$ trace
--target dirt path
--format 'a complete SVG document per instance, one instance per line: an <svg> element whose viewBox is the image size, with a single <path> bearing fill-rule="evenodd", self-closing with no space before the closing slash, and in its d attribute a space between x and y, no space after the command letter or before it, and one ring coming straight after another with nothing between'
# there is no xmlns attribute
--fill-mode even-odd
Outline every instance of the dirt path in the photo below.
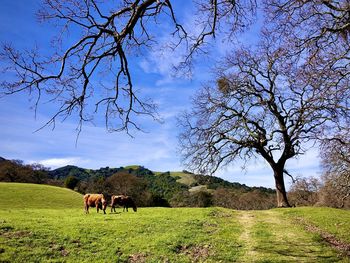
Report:
<svg viewBox="0 0 350 263"><path fill-rule="evenodd" d="M255 223L255 216L253 212L243 211L239 211L238 219L241 225L244 225L243 231L240 237L240 241L243 245L243 250L244 252L243 257L246 263L247 262L252 262L257 256L257 251L255 251L255 246L254 241L252 237L253 233L253 227Z"/></svg>
<svg viewBox="0 0 350 263"><path fill-rule="evenodd" d="M237 219L243 227L243 231L240 236L239 241L242 247L242 255L238 262L349 262L339 257L335 251L327 244L318 240L314 233L307 232L302 226L285 218L278 212L271 210L265 211L238 211Z"/></svg>

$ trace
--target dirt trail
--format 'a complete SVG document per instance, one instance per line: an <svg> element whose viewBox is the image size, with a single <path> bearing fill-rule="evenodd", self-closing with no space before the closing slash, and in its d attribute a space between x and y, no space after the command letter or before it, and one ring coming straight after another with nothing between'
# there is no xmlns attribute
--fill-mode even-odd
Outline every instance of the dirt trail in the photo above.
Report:
<svg viewBox="0 0 350 263"><path fill-rule="evenodd" d="M240 224L244 226L243 231L240 237L239 241L243 243L243 250L244 252L243 257L246 263L247 262L253 262L253 261L257 256L257 251L255 251L254 246L256 245L252 236L253 234L253 227L255 223L255 216L253 212L245 211L239 211L238 213L238 217L237 217L240 223Z"/></svg>
<svg viewBox="0 0 350 263"><path fill-rule="evenodd" d="M285 218L278 212L271 210L263 211L238 211L237 218L243 227L243 231L240 236L239 241L242 247L242 255L237 262L264 262L267 260L270 262L350 262L341 260L330 246L316 239L314 234L307 231L300 225Z"/></svg>

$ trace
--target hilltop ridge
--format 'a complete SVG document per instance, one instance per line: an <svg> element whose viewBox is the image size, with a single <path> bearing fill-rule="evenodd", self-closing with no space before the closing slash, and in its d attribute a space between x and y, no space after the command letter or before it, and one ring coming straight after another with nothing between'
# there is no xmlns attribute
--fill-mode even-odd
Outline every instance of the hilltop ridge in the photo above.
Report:
<svg viewBox="0 0 350 263"><path fill-rule="evenodd" d="M274 189L263 187L252 187L236 182L230 182L221 178L214 176L195 174L185 170L181 171L176 171L156 172L148 169L141 165L132 165L118 168L102 167L98 169L87 169L72 165L68 165L49 171L48 173L51 178L64 180L69 176L73 176L80 180L86 180L98 177L102 177L106 178L118 173L124 172L143 178L149 178L149 176L169 176L175 178L176 182L187 186L190 188L200 186L207 186L208 189L216 189L220 187L236 189L241 189L247 191L258 189L268 192L274 192Z"/></svg>

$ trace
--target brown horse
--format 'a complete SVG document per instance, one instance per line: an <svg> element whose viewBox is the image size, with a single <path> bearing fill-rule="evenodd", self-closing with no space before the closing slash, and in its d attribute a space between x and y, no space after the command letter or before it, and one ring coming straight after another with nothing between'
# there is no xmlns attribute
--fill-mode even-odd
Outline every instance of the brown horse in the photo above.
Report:
<svg viewBox="0 0 350 263"><path fill-rule="evenodd" d="M126 208L127 213L129 207L132 207L134 212L138 211L137 210L135 203L131 197L124 195L112 195L111 200L111 212L116 212L115 208L117 204L118 205L123 206L123 210L124 212Z"/></svg>
<svg viewBox="0 0 350 263"><path fill-rule="evenodd" d="M83 196L84 200L84 204L85 212L87 215L89 212L89 207L96 207L97 209L97 214L99 211L99 209L102 209L105 215L106 213L105 211L107 207L107 202L103 195L104 194L87 194Z"/></svg>

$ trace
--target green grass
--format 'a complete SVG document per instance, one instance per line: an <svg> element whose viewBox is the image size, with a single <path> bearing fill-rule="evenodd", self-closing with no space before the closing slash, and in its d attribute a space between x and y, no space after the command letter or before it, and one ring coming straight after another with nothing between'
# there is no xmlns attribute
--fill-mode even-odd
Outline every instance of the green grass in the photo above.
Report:
<svg viewBox="0 0 350 263"><path fill-rule="evenodd" d="M125 262L129 261L134 262L350 262L350 261L321 240L317 234L308 232L295 220L295 216L307 217L311 213L320 219L322 214L328 214L330 221L334 216L347 220L350 211L336 210L331 216L329 210L317 209L278 209L263 211L237 211L219 208L140 208L137 213L132 212L124 213L119 208L117 213L97 214L93 208L88 216L84 214L81 195L65 189L40 185L20 184L5 184L0 184L0 196L2 201L0 205L0 262ZM338 236L346 236L350 221L344 221L339 225ZM319 224L327 229L328 219L322 219Z"/></svg>
<svg viewBox="0 0 350 263"><path fill-rule="evenodd" d="M332 250L329 245L325 243L315 234L305 231L302 226L284 218L279 210L268 210L266 211L252 212L252 215L254 223L245 231L249 231L252 238L250 242L248 242L251 246L246 255L246 262L348 262Z"/></svg>
<svg viewBox="0 0 350 263"><path fill-rule="evenodd" d="M350 211L346 210L324 207L302 207L297 209L291 209L283 210L283 213L291 218L302 218L313 225L320 228L325 231L334 235L344 242L350 243Z"/></svg>
<svg viewBox="0 0 350 263"><path fill-rule="evenodd" d="M193 257L204 258L211 257L210 262L216 262L220 260L228 261L237 257L237 247L233 241L238 239L238 226L234 219L234 212L225 212L230 218L225 224L220 216L220 209L190 209L142 208L136 213L132 212L102 215L93 212L88 215L84 215L81 209L56 210L52 209L31 209L23 213L16 211L0 212L1 222L1 246L4 252L0 256L0 261L19 262L25 260L30 262L39 261L96 262L115 262L119 259L122 263L132 256L146 257L149 262L156 262L161 259L168 260L172 262L191 262ZM231 243L232 249L227 250L227 243ZM204 250L198 253L197 250Z"/></svg>
<svg viewBox="0 0 350 263"><path fill-rule="evenodd" d="M176 181L179 183L181 183L186 185L189 186L194 183L196 182L196 181L193 174L191 174L180 172L170 172L170 175L174 177L179 177L181 178Z"/></svg>
<svg viewBox="0 0 350 263"><path fill-rule="evenodd" d="M14 183L0 183L0 200L2 200L0 203L0 210L6 209L43 208L54 208L58 209L67 208L77 208L82 206L83 202L83 196L78 193L68 189L45 185L30 184Z"/></svg>

